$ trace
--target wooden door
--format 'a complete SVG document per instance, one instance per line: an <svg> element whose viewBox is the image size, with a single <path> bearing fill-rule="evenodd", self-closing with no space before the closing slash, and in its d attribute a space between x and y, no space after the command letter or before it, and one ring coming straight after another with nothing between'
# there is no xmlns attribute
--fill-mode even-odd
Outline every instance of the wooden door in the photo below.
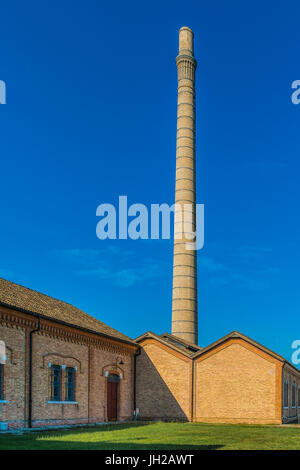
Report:
<svg viewBox="0 0 300 470"><path fill-rule="evenodd" d="M118 417L118 394L119 382L119 378L118 376L113 374L108 377L107 386L107 417L108 421L117 421Z"/></svg>

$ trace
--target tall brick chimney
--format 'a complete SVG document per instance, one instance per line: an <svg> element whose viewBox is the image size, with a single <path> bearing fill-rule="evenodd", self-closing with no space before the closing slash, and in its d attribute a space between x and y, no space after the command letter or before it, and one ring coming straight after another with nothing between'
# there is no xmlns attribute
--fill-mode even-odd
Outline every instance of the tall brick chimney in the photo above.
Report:
<svg viewBox="0 0 300 470"><path fill-rule="evenodd" d="M175 202L176 203L174 229L173 291L172 314L172 334L177 336L191 343L197 344L198 338L197 299L197 251L187 249L187 243L192 243L188 235L188 230L183 235L181 231L182 227L180 213L184 211L184 220L190 222L190 232L196 231L196 187L195 164L195 72L197 63L194 57L193 38L193 31L187 27L182 27L179 32L179 53L176 59L178 74L177 136L176 159L176 179Z"/></svg>

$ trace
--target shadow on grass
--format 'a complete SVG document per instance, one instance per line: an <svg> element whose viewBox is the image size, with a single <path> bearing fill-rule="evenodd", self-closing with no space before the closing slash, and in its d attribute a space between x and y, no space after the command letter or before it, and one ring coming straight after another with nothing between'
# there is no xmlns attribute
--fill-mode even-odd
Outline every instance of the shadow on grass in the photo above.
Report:
<svg viewBox="0 0 300 470"><path fill-rule="evenodd" d="M192 451L207 450L217 450L223 447L222 445L182 445L169 443L167 444L162 443L158 444L154 443L144 444L139 444L134 441L127 443L119 443L106 441L104 442L88 442L80 441L82 442L65 441L57 441L53 440L49 441L32 441L22 442L12 445L0 446L1 450L68 450L76 451L93 450L122 451L137 451L148 450L157 451L180 450Z"/></svg>
<svg viewBox="0 0 300 470"><path fill-rule="evenodd" d="M151 435L140 435L139 430L154 423L146 422L137 424L125 424L98 426L94 428L82 428L58 430L49 430L26 433L20 435L12 434L8 434L0 436L0 450L7 450L92 450L108 450L112 451L125 450L155 450L159 451L176 450L214 450L224 447L221 445L215 445L203 444L199 445L184 443L173 442L164 443L163 439L159 442L152 442ZM110 432L116 432L114 439ZM155 432L153 429L153 440L155 440ZM119 433L119 431L125 431L124 435ZM130 431L127 436L126 430Z"/></svg>

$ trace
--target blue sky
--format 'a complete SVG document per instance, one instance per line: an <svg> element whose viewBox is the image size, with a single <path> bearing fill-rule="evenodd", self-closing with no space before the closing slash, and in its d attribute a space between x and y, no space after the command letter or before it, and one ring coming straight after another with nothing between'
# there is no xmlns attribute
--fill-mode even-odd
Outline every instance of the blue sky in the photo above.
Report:
<svg viewBox="0 0 300 470"><path fill-rule="evenodd" d="M299 241L300 229L299 206L299 139L300 107L291 103L291 83L300 78L299 51L299 2L218 1L214 2L113 2L85 1L17 2L13 0L1 6L1 57L0 78L7 84L7 104L0 107L1 161L1 217L0 276L72 303L133 338L148 330L160 333L171 330L172 240L130 240L100 241L96 236L96 207L104 202L117 204L119 195L128 195L128 203L174 203L176 116L176 65L179 27L189 25L195 32L195 53L197 60L197 200L205 205L205 248L199 252L199 345L205 345L236 329L291 359L291 341L300 339L299 322L300 303L299 290L300 264Z"/></svg>

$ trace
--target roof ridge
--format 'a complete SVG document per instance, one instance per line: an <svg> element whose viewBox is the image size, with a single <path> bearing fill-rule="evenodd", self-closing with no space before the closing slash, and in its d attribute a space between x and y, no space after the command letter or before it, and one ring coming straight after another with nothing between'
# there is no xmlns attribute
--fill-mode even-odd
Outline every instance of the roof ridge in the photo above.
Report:
<svg viewBox="0 0 300 470"><path fill-rule="evenodd" d="M245 341L253 345L257 348L260 349L270 356L274 357L281 362L285 362L296 370L300 373L299 369L285 358L268 347L260 343L248 336L244 334L237 330L234 330L229 333L225 335L217 340L211 343L201 350L193 354L193 358L199 357L203 354L221 344L233 338L240 338Z"/></svg>
<svg viewBox="0 0 300 470"><path fill-rule="evenodd" d="M163 335L159 335L150 331L148 331L140 335L132 340L137 343L150 337L151 339L151 337L166 345L172 349L173 349L187 357L192 357L192 353L186 346L182 347L178 345L176 345L176 342L169 341L166 339L161 336Z"/></svg>
<svg viewBox="0 0 300 470"><path fill-rule="evenodd" d="M195 349L199 349L199 350L203 349L202 347L194 343L189 342L175 335L165 332L160 335L161 337L166 336L172 341L180 343L186 347L191 347Z"/></svg>

